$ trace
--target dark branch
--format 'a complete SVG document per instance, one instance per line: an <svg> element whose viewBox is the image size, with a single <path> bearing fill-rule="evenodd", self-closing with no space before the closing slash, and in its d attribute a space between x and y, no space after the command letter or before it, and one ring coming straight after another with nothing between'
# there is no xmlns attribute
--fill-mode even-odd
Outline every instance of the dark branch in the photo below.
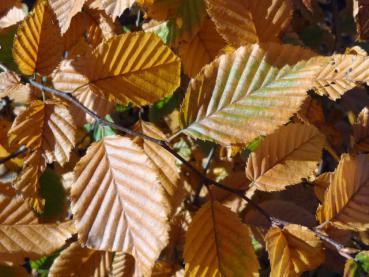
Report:
<svg viewBox="0 0 369 277"><path fill-rule="evenodd" d="M27 151L27 147L23 145L21 146L17 149L17 150L5 157L0 159L0 164L2 164L26 152Z"/></svg>

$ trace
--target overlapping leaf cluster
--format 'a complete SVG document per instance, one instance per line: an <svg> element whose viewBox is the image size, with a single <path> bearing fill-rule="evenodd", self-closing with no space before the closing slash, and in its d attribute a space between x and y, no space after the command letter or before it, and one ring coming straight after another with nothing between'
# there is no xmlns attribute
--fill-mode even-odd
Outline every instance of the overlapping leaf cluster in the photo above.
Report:
<svg viewBox="0 0 369 277"><path fill-rule="evenodd" d="M369 79L369 58L364 49L357 46L346 49L345 54L332 54L307 48L301 39L296 38L296 13L316 14L314 1L256 0L37 0L30 12L20 0L6 0L0 2L0 32L6 33L16 28L11 55L18 71L9 71L5 66L0 74L0 95L4 104L0 108L0 157L2 161L0 171L0 263L6 270L20 276L27 275L27 266L51 276L260 276L297 276L320 267L327 271L344 271L347 276L369 272L367 251L359 252L368 244L369 212L369 98L365 89ZM368 6L355 0L354 16L360 37L366 39ZM339 254L348 259L345 265L329 262ZM122 126L142 135L132 136L113 126ZM29 80L53 89L40 91ZM58 198L62 198L59 210L51 211ZM23 149L18 157L8 157L18 149ZM175 158L176 154L183 158L182 164Z"/></svg>

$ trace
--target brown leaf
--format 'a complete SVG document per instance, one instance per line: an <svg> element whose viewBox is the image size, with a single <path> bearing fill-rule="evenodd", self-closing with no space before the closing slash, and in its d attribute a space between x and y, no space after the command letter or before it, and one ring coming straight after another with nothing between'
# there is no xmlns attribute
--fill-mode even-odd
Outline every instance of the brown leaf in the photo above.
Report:
<svg viewBox="0 0 369 277"><path fill-rule="evenodd" d="M353 126L353 135L354 141L353 150L359 152L368 152L369 150L369 107L364 107L362 111L359 114L357 120Z"/></svg>
<svg viewBox="0 0 369 277"><path fill-rule="evenodd" d="M94 249L126 252L134 256L140 271L144 274L150 274L152 268L161 251L167 243L169 226L167 220L169 210L165 200L164 192L159 182L157 169L140 147L128 138L117 136L107 136L100 141L91 145L86 154L78 163L75 169L75 182L72 186L71 194L72 204L72 210L75 219L80 241L89 247Z"/></svg>
<svg viewBox="0 0 369 277"><path fill-rule="evenodd" d="M112 277L130 277L134 276L135 270L135 261L133 256L127 253L117 252L116 252L113 260L112 267Z"/></svg>
<svg viewBox="0 0 369 277"><path fill-rule="evenodd" d="M275 132L265 138L256 150L250 155L247 163L246 172L248 179L252 181L259 190L268 191L274 191L283 190L286 186L295 184L300 182L302 178L306 178L314 172L321 157L323 145L325 140L323 135L313 126L300 124L295 123L283 126Z"/></svg>
<svg viewBox="0 0 369 277"><path fill-rule="evenodd" d="M15 72L11 71L8 71L0 73L0 97L8 97L17 103L21 103L23 104L28 103L31 99L31 89L29 84L22 84L20 80L20 78Z"/></svg>

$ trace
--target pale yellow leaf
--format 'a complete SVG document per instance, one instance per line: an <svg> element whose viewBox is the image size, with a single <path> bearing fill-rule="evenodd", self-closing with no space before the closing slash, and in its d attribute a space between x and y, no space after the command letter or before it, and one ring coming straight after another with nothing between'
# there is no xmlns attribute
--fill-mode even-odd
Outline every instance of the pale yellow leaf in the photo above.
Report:
<svg viewBox="0 0 369 277"><path fill-rule="evenodd" d="M72 221L59 224L0 224L0 259L2 264L23 264L26 257L33 259L35 259L45 255L49 255L56 250L63 246L68 238L74 233L74 227Z"/></svg>
<svg viewBox="0 0 369 277"><path fill-rule="evenodd" d="M214 22L218 31L228 43L236 47L250 43L273 41L278 41L279 37L288 27L292 17L293 9L291 0L249 0L245 1L233 0L206 0L209 15Z"/></svg>
<svg viewBox="0 0 369 277"><path fill-rule="evenodd" d="M74 74L66 74L61 70L57 71L53 78L53 83L56 88L60 88L59 83L67 83L69 79L78 78L78 82L74 84L70 82L67 92L76 93L87 88L94 93L100 95L110 101L114 101L124 104L132 103L138 105L145 105L156 101L164 97L172 94L179 84L180 78L180 63L179 59L155 34L137 32L139 33L129 33L114 37L98 46L91 55L80 57L70 63ZM73 76L78 73L78 77Z"/></svg>
<svg viewBox="0 0 369 277"><path fill-rule="evenodd" d="M325 65L316 77L313 86L315 92L320 95L325 95L334 100L338 99L347 91L352 89L361 83L368 83L369 79L369 72L366 70L369 65L369 60L368 56L354 55L335 55L326 58Z"/></svg>
<svg viewBox="0 0 369 277"><path fill-rule="evenodd" d="M271 277L278 277L299 276L304 272L316 268L324 262L324 254L321 241L316 237L314 233L307 228L303 226L292 224L288 224L282 230L278 227L271 227L268 232L265 238L266 242L266 246L268 251L271 265Z"/></svg>
<svg viewBox="0 0 369 277"><path fill-rule="evenodd" d="M59 26L61 30L61 34L64 34L68 29L72 19L76 14L82 10L82 6L83 6L86 0L48 0L50 6L53 10L55 14L59 24Z"/></svg>
<svg viewBox="0 0 369 277"><path fill-rule="evenodd" d="M62 102L58 102L53 100L49 100L45 102L35 100L30 103L29 107L16 118L9 132L9 144L26 145L29 149L34 150L40 148L45 156L47 162L51 163L55 161L62 165L68 161L70 156L70 153L75 144L76 129L73 124L73 120L67 107Z"/></svg>
<svg viewBox="0 0 369 277"><path fill-rule="evenodd" d="M77 242L74 242L61 252L59 256L55 259L49 271L48 276L53 277L69 276L84 277L103 277L108 276L110 271L110 267L113 257L113 253L104 251L98 251L83 247Z"/></svg>
<svg viewBox="0 0 369 277"><path fill-rule="evenodd" d="M133 255L141 272L145 275L149 275L156 259L168 241L168 227L167 218L169 210L165 199L164 192L158 178L158 172L155 166L140 147L128 138L116 135L106 137L102 140L90 146L86 154L78 163L75 169L75 182L71 188L72 210L78 231L80 241L89 247L94 249L126 252Z"/></svg>
<svg viewBox="0 0 369 277"><path fill-rule="evenodd" d="M200 72L201 68L205 65L209 63L218 55L220 50L226 45L225 42L219 35L215 29L214 24L210 19L205 19L200 30L198 32L192 39L189 43L181 44L179 50L179 55L181 56L183 65L184 71L188 76L193 77Z"/></svg>
<svg viewBox="0 0 369 277"><path fill-rule="evenodd" d="M258 261L253 249L251 242L250 233L246 225L243 225L237 215L217 202L208 202L196 213L189 227L186 238L186 242L183 255L186 263L185 271L187 276L259 276L258 269Z"/></svg>
<svg viewBox="0 0 369 277"><path fill-rule="evenodd" d="M251 153L248 159L246 169L246 175L256 186L259 190L268 191L276 191L285 189L286 186L297 184L304 178L309 177L315 170L322 155L322 151L325 140L324 136L314 126L295 123L280 128L275 132L264 139L255 151Z"/></svg>
<svg viewBox="0 0 369 277"><path fill-rule="evenodd" d="M264 45L249 45L241 47L231 54L224 54L208 65L203 68L196 78L191 80L181 110L181 118L182 132L196 138L211 140L223 145L247 144L261 135L268 135L287 122L292 115L297 112L307 96L306 92L312 85L314 77L320 69L319 59L307 60L315 54L310 51L296 46L271 43Z"/></svg>
<svg viewBox="0 0 369 277"><path fill-rule="evenodd" d="M369 172L368 168L369 162L369 155L361 154L363 155L352 156L345 154L343 154L337 167L330 185L326 191L323 204L319 208L317 212L317 217L321 224L322 223L329 221L339 228L363 231L368 229L369 225L368 221L369 217L369 204L367 200L369 193Z"/></svg>
<svg viewBox="0 0 369 277"><path fill-rule="evenodd" d="M62 41L59 28L57 24L56 19L46 0L40 0L26 18L23 20L18 29L14 40L13 49L13 57L21 72L26 75L30 75L36 72L42 75L49 75L61 59L63 54Z"/></svg>

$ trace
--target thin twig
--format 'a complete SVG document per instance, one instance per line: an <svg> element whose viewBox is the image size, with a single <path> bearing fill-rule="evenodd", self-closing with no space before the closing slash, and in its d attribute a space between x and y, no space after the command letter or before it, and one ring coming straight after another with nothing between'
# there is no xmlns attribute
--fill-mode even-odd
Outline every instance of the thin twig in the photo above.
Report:
<svg viewBox="0 0 369 277"><path fill-rule="evenodd" d="M33 86L44 91L58 96L70 102L83 111L88 114L96 120L96 123L104 126L108 126L126 133L132 136L138 137L152 142L162 147L170 153L187 167L195 174L199 177L203 184L208 188L213 185L238 196L246 201L251 206L267 219L271 225L282 227L292 223L287 222L278 218L272 216L254 201L246 196L244 190L234 188L218 182L207 177L204 173L200 171L187 161L171 147L167 141L154 138L146 135L137 131L132 130L108 121L99 117L95 112L86 107L70 94L59 90L48 87L29 78L28 82ZM345 247L322 233L319 230L315 229L311 229L319 238L334 246L341 255L346 258L353 258L344 251Z"/></svg>
<svg viewBox="0 0 369 277"><path fill-rule="evenodd" d="M17 150L5 157L0 159L0 164L2 164L26 152L27 151L27 147L25 145L21 145L23 146L20 146Z"/></svg>

